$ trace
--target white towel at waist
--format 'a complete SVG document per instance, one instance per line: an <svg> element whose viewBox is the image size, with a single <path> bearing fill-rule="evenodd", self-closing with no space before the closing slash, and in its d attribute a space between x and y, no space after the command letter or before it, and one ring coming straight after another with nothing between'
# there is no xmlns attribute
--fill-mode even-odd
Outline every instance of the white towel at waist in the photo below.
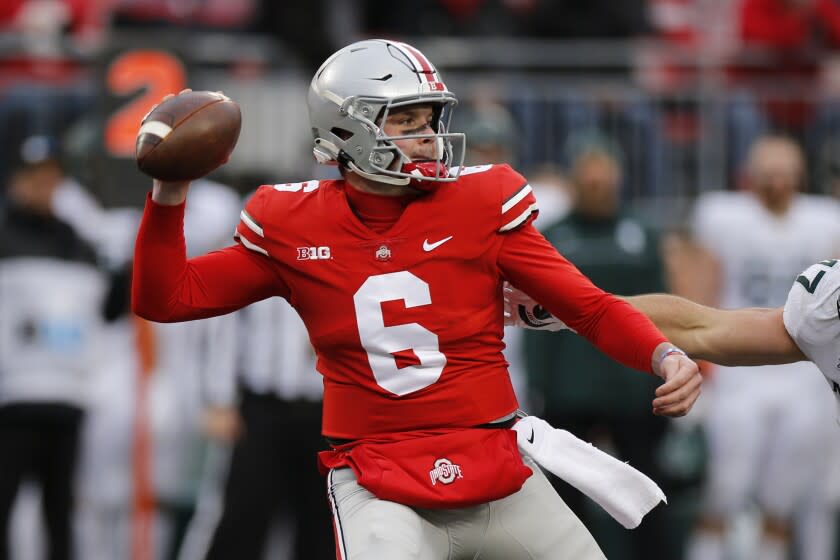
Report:
<svg viewBox="0 0 840 560"><path fill-rule="evenodd" d="M663 491L646 475L564 430L556 429L543 419L533 416L526 416L512 427L517 433L517 440L520 451L533 459L541 466L575 487L597 503L627 529L636 528L647 513L661 501L668 502Z"/></svg>

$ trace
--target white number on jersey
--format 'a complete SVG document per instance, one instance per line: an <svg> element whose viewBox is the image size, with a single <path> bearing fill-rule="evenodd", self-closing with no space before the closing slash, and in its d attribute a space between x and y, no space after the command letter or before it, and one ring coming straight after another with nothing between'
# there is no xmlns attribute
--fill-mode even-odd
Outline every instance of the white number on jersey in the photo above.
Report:
<svg viewBox="0 0 840 560"><path fill-rule="evenodd" d="M319 181L317 180L304 181L306 182L292 183L276 184L272 187L279 192L301 192L308 193L316 190L319 186Z"/></svg>
<svg viewBox="0 0 840 560"><path fill-rule="evenodd" d="M491 169L493 165L478 165L474 166L469 166L462 168L458 166L451 168L451 174L454 175L464 176L479 173L485 172ZM460 169L460 174L457 173Z"/></svg>
<svg viewBox="0 0 840 560"><path fill-rule="evenodd" d="M388 301L403 300L406 308L432 304L428 283L407 271L370 276L353 296L361 343L367 353L369 363L377 384L392 393L401 396L417 391L435 383L439 378L446 364L446 356L439 351L438 336L416 323L385 326L381 303ZM407 350L413 351L420 363L399 368L393 353Z"/></svg>

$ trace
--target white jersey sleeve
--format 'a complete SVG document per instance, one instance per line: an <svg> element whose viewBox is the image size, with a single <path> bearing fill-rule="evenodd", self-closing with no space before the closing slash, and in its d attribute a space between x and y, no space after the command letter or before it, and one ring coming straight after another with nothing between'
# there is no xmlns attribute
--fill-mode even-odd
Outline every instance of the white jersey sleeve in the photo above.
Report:
<svg viewBox="0 0 840 560"><path fill-rule="evenodd" d="M830 259L812 265L796 278L790 291L783 312L783 318L786 329L796 344L809 359L815 363L825 376L838 402L838 421L840 421L840 260Z"/></svg>

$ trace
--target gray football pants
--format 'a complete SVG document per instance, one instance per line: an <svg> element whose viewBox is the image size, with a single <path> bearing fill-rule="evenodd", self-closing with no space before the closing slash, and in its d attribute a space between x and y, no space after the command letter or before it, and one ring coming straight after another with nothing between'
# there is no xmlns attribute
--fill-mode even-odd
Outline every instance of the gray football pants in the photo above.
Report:
<svg viewBox="0 0 840 560"><path fill-rule="evenodd" d="M469 508L449 510L431 510L415 508L379 499L358 484L352 470L348 468L334 469L328 475L328 487L333 513L340 559L348 560L604 560L605 557L589 532L558 495L539 468L528 457L524 461L534 472L519 491L505 498Z"/></svg>

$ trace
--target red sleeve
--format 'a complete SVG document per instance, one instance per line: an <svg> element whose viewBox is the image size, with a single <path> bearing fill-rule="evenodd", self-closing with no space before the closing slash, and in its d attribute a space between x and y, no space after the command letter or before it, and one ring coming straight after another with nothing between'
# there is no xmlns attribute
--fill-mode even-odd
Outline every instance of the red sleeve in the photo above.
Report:
<svg viewBox="0 0 840 560"><path fill-rule="evenodd" d="M642 371L651 372L651 358L656 347L667 340L648 318L629 304L597 287L572 264L558 253L533 225L529 224L505 236L498 258L498 266L507 280L533 298L582 336L586 338L607 355L626 366Z"/></svg>
<svg viewBox="0 0 840 560"><path fill-rule="evenodd" d="M132 288L132 310L140 316L156 322L173 322L198 319L225 314L266 298L277 295L287 298L289 289L275 271L268 257L253 252L240 245L230 247L188 260L183 231L184 204L177 206L158 205L148 197L135 247Z"/></svg>

